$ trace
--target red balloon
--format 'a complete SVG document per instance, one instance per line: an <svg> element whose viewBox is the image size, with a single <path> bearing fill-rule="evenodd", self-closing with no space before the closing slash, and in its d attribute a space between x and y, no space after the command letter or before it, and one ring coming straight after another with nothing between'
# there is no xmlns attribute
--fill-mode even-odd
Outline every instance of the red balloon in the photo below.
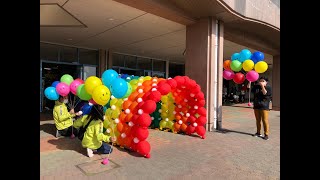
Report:
<svg viewBox="0 0 320 180"><path fill-rule="evenodd" d="M142 127L146 127L150 126L151 122L151 118L149 114L145 113L142 114L142 116L141 114L137 120L137 125L140 125Z"/></svg>
<svg viewBox="0 0 320 180"><path fill-rule="evenodd" d="M137 152L143 156L148 155L150 153L151 147L148 141L139 141L141 142L137 143Z"/></svg>
<svg viewBox="0 0 320 180"><path fill-rule="evenodd" d="M144 102L145 101L149 99L149 95L152 93L149 91L145 93L142 98Z"/></svg>
<svg viewBox="0 0 320 180"><path fill-rule="evenodd" d="M136 137L137 129L141 127L137 125L135 125L131 127L131 136Z"/></svg>
<svg viewBox="0 0 320 180"><path fill-rule="evenodd" d="M196 119L196 124L197 122L198 126L204 126L206 124L207 120L205 116L201 116Z"/></svg>
<svg viewBox="0 0 320 180"><path fill-rule="evenodd" d="M244 74L243 74L239 72L237 73L236 73L233 79L233 81L237 84L241 84L245 81L245 77Z"/></svg>
<svg viewBox="0 0 320 180"><path fill-rule="evenodd" d="M195 104L199 107L203 107L205 104L205 100L198 100Z"/></svg>
<svg viewBox="0 0 320 180"><path fill-rule="evenodd" d="M185 78L185 84L184 82L185 86L186 86L190 85L189 84L190 79L191 80L188 76L183 76L184 80Z"/></svg>
<svg viewBox="0 0 320 180"><path fill-rule="evenodd" d="M190 116L189 118L188 116L188 122L193 123L197 120L196 119L194 116Z"/></svg>
<svg viewBox="0 0 320 180"><path fill-rule="evenodd" d="M167 80L163 80L157 83L157 87L161 86L164 82L165 84Z"/></svg>
<svg viewBox="0 0 320 180"><path fill-rule="evenodd" d="M200 107L197 111L197 113L201 116L205 116L206 118L206 109L204 107Z"/></svg>
<svg viewBox="0 0 320 180"><path fill-rule="evenodd" d="M170 88L175 89L177 87L177 83L175 79L170 79L168 81L167 79L167 83L172 87Z"/></svg>
<svg viewBox="0 0 320 180"><path fill-rule="evenodd" d="M138 127L136 130L135 136L141 141L145 140L149 136L149 132L147 128Z"/></svg>
<svg viewBox="0 0 320 180"><path fill-rule="evenodd" d="M174 77L174 81L175 79L177 83L177 86L181 86L185 83L185 79L181 76L178 76Z"/></svg>
<svg viewBox="0 0 320 180"><path fill-rule="evenodd" d="M171 86L167 83L162 83L162 84L158 86L157 90L163 95L164 95L168 94L171 90Z"/></svg>
<svg viewBox="0 0 320 180"><path fill-rule="evenodd" d="M155 102L159 102L161 99L161 93L158 91L152 91L148 97L149 99Z"/></svg>
<svg viewBox="0 0 320 180"><path fill-rule="evenodd" d="M206 130L205 129L203 126L199 126L199 125L195 128L195 132L204 139L205 137Z"/></svg>
<svg viewBox="0 0 320 180"><path fill-rule="evenodd" d="M195 87L197 83L196 82L195 80L191 79L189 80L187 85L190 89Z"/></svg>
<svg viewBox="0 0 320 180"><path fill-rule="evenodd" d="M156 109L156 105L155 101L151 100L146 100L148 101L145 101L141 108L142 109L144 113L150 114L154 112Z"/></svg>
<svg viewBox="0 0 320 180"><path fill-rule="evenodd" d="M196 84L193 89L190 89L190 91L194 94L196 94L200 92L201 90L201 89L200 85Z"/></svg>
<svg viewBox="0 0 320 180"><path fill-rule="evenodd" d="M195 127L190 124L190 126L189 124L186 130L186 134L190 135L195 132L195 128L197 127Z"/></svg>
<svg viewBox="0 0 320 180"><path fill-rule="evenodd" d="M204 99L204 93L200 91L201 92L199 92L195 95L195 99L196 97L199 101L200 100Z"/></svg>
<svg viewBox="0 0 320 180"><path fill-rule="evenodd" d="M137 119L141 116L137 114L134 114L132 118L131 117L131 122L132 120L133 124L137 124Z"/></svg>

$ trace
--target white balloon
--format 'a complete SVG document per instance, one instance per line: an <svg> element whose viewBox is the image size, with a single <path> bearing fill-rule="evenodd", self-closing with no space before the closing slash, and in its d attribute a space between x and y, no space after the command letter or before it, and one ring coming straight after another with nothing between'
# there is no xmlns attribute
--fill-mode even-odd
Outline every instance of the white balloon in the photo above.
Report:
<svg viewBox="0 0 320 180"><path fill-rule="evenodd" d="M158 112L161 113L162 111L162 109L159 109Z"/></svg>
<svg viewBox="0 0 320 180"><path fill-rule="evenodd" d="M117 118L114 120L117 125L119 122L120 122L118 118Z"/></svg>
<svg viewBox="0 0 320 180"><path fill-rule="evenodd" d="M196 105L195 104L194 109L198 109L198 106Z"/></svg>
<svg viewBox="0 0 320 180"><path fill-rule="evenodd" d="M139 89L138 91L139 93L143 93L143 89Z"/></svg>
<svg viewBox="0 0 320 180"><path fill-rule="evenodd" d="M127 114L131 113L130 112L130 109L126 109L125 112Z"/></svg>
<svg viewBox="0 0 320 180"><path fill-rule="evenodd" d="M125 132L124 134L123 132L121 135L122 138L125 138L126 136Z"/></svg>
<svg viewBox="0 0 320 180"><path fill-rule="evenodd" d="M151 92L152 91L157 91L157 88L152 88Z"/></svg>
<svg viewBox="0 0 320 180"><path fill-rule="evenodd" d="M141 109L139 109L138 112L139 115L142 115L143 114L143 110Z"/></svg>
<svg viewBox="0 0 320 180"><path fill-rule="evenodd" d="M114 106L113 104L111 107L112 110L115 110L116 108L115 104Z"/></svg>
<svg viewBox="0 0 320 180"><path fill-rule="evenodd" d="M142 98L138 98L137 101L139 103L143 101L143 99Z"/></svg>
<svg viewBox="0 0 320 180"><path fill-rule="evenodd" d="M93 105L90 101L88 104L89 106L93 106Z"/></svg>
<svg viewBox="0 0 320 180"><path fill-rule="evenodd" d="M178 123L179 124L181 125L183 122L182 120L179 120Z"/></svg>
<svg viewBox="0 0 320 180"><path fill-rule="evenodd" d="M192 124L194 125L192 126L197 127L197 123L196 122Z"/></svg>
<svg viewBox="0 0 320 180"><path fill-rule="evenodd" d="M169 119L167 118L165 118L165 121L169 121Z"/></svg>
<svg viewBox="0 0 320 180"><path fill-rule="evenodd" d="M186 113L186 117L190 117L190 113Z"/></svg>
<svg viewBox="0 0 320 180"><path fill-rule="evenodd" d="M139 143L139 139L136 137L133 139L134 143Z"/></svg>
<svg viewBox="0 0 320 180"><path fill-rule="evenodd" d="M111 132L109 128L105 131L108 133L110 133Z"/></svg>
<svg viewBox="0 0 320 180"><path fill-rule="evenodd" d="M134 123L130 121L128 124L131 128L134 124Z"/></svg>

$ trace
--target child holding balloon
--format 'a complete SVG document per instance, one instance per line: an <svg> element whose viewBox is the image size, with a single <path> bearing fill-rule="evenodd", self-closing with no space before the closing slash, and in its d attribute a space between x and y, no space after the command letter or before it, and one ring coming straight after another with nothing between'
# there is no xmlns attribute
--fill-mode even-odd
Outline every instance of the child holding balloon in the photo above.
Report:
<svg viewBox="0 0 320 180"><path fill-rule="evenodd" d="M110 145L106 143L112 141L112 142L116 141L116 137L111 137L103 133L103 113L99 105L93 105L92 109L88 115L85 115L74 122L74 127L77 128L83 127L87 125L89 122L89 124L86 129L82 140L82 146L87 149L87 154L90 158L94 156L93 151L98 152L104 154L109 154L111 153L113 149Z"/></svg>
<svg viewBox="0 0 320 180"><path fill-rule="evenodd" d="M68 95L66 96L62 96L60 95L58 100L56 102L55 100L55 105L53 109L53 114L55 125L57 129L56 137L59 137L60 135L65 136L71 136L72 134L77 135L77 130L72 127L73 123L73 119L76 115L79 116L82 114L80 111L76 113L75 114L74 109L72 109L68 112L67 106L66 105L68 102Z"/></svg>

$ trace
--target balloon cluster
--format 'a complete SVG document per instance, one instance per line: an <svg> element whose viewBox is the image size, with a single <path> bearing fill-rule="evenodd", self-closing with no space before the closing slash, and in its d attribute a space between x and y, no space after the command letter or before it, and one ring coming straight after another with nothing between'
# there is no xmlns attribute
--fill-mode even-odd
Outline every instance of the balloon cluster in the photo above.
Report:
<svg viewBox="0 0 320 180"><path fill-rule="evenodd" d="M143 77L124 75L120 75L111 68L102 73L102 78L91 76L84 81L79 79L74 80L70 75L64 75L59 82L55 83L56 87L48 87L45 92L47 98L53 100L57 100L59 95L64 96L71 92L82 100L89 102L81 107L83 114L89 114L93 104L98 104L104 107L104 124L105 133L116 138L116 144L123 147L136 151L146 158L150 157L151 146L147 140L149 134L148 128L152 123L154 127L167 128L176 133L181 132L190 135L196 132L201 138L205 138L205 130L204 126L207 120L204 95L199 85L193 80L186 76L178 76L167 79L147 76Z"/></svg>
<svg viewBox="0 0 320 180"><path fill-rule="evenodd" d="M268 65L264 60L264 55L261 51L257 51L252 54L248 49L244 49L239 53L235 53L231 56L231 60L228 60L224 61L223 66L224 67L223 76L226 80L232 80L237 84L242 84L245 80L246 79L251 82L252 82L256 81L259 77L259 73L263 73L268 69ZM243 69L246 73L246 74L239 72Z"/></svg>

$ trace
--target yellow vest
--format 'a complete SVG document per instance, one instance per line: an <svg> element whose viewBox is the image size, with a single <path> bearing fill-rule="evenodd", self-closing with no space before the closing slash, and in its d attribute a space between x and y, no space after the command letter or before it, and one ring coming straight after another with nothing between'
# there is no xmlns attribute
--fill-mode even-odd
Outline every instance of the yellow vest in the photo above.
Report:
<svg viewBox="0 0 320 180"><path fill-rule="evenodd" d="M75 115L76 114L71 114L69 113L67 108L65 104L58 101L55 101L55 105L53 111L53 116L56 128L59 130L65 129L73 125L73 121L72 119Z"/></svg>

